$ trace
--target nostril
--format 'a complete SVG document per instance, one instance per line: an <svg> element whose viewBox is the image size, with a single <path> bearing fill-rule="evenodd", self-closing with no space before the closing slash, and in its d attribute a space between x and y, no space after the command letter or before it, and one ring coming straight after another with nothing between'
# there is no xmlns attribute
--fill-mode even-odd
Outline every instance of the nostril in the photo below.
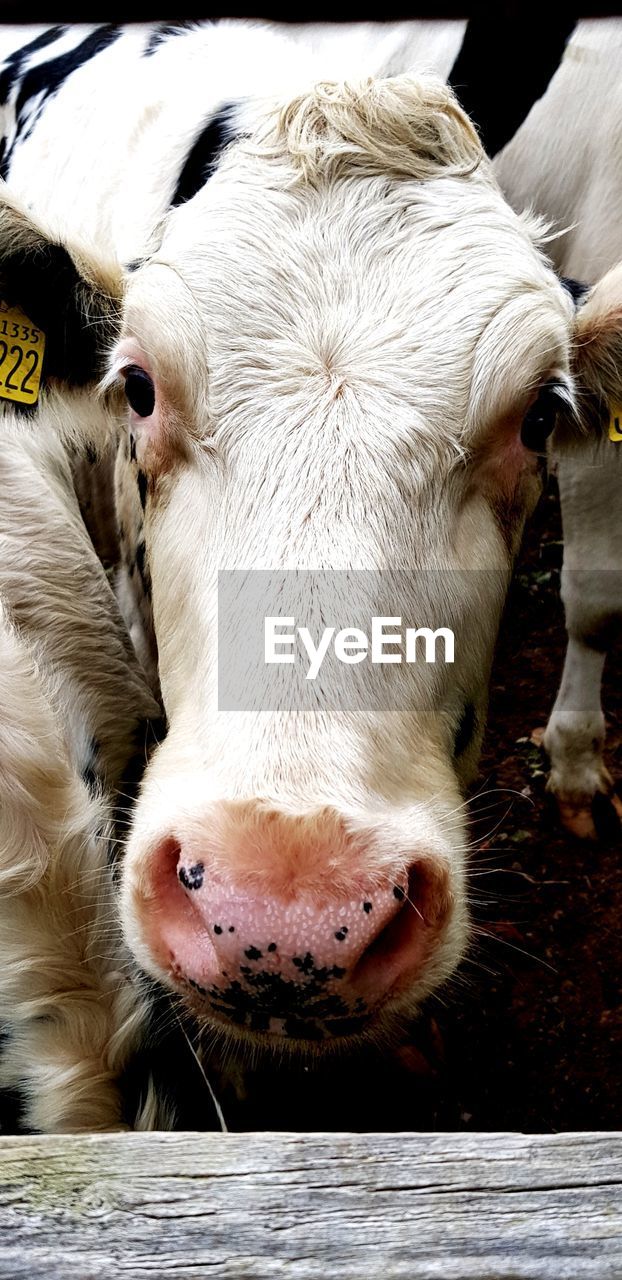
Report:
<svg viewBox="0 0 622 1280"><path fill-rule="evenodd" d="M359 961L353 972L354 982L361 975L366 966L373 964L375 967L390 959L396 952L401 950L403 944L409 937L412 931L411 924L411 918L408 908L409 904L405 901L398 912L371 943Z"/></svg>
<svg viewBox="0 0 622 1280"><path fill-rule="evenodd" d="M422 861L410 868L406 890L396 885L393 891L401 906L370 943L356 965L351 976L352 984L361 990L371 989L386 995L408 983L414 971L421 966L438 926L440 915L445 915L445 909L441 910L441 899L446 907L446 894L441 892L438 873L433 871L429 865Z"/></svg>
<svg viewBox="0 0 622 1280"><path fill-rule="evenodd" d="M168 880L173 875L177 877L178 869L181 865L181 847L178 841L172 836L163 840L153 858L153 876L154 880L159 878Z"/></svg>
<svg viewBox="0 0 622 1280"><path fill-rule="evenodd" d="M207 937L198 901L205 881L205 864L199 859L184 859L182 845L173 835L163 839L153 854L142 895L146 910L143 924L146 939L154 955L167 971L177 968L175 958L178 952L191 949L212 961L216 958Z"/></svg>

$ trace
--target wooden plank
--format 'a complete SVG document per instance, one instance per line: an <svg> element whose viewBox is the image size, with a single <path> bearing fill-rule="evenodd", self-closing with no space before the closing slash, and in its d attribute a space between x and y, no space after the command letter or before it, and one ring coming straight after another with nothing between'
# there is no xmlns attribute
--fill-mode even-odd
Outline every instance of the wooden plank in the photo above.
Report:
<svg viewBox="0 0 622 1280"><path fill-rule="evenodd" d="M4 1280L117 1280L207 1280L273 1280L494 1280L619 1280L622 1275L622 1135L585 1133L544 1136L469 1134L195 1134L179 1133L0 1138L0 1277Z"/></svg>

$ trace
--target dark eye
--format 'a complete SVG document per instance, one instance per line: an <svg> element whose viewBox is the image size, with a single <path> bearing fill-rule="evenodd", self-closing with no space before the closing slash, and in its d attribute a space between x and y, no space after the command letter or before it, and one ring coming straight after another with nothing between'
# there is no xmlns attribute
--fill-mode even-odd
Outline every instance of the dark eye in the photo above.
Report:
<svg viewBox="0 0 622 1280"><path fill-rule="evenodd" d="M541 388L535 401L531 406L524 418L521 429L521 440L525 448L535 452L544 452L547 440L554 430L558 415L563 406L567 403L565 389L558 384L551 383L545 385Z"/></svg>
<svg viewBox="0 0 622 1280"><path fill-rule="evenodd" d="M149 374L137 366L130 366L124 371L125 383L125 394L128 402L136 414L142 418L147 418L153 413L155 405L155 389L153 381Z"/></svg>

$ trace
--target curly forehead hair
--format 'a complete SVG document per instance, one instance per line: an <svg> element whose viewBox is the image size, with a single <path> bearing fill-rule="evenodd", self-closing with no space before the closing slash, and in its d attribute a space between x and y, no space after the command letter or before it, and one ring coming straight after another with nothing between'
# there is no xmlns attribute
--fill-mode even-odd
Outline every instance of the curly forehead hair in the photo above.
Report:
<svg viewBox="0 0 622 1280"><path fill-rule="evenodd" d="M301 176L308 182L348 175L352 173L412 178L422 180L437 176L442 172L458 176L471 172L486 159L477 132L448 86L434 76L403 75L384 79L369 77L355 83L320 82L282 107L275 107L249 145L265 156L293 160Z"/></svg>

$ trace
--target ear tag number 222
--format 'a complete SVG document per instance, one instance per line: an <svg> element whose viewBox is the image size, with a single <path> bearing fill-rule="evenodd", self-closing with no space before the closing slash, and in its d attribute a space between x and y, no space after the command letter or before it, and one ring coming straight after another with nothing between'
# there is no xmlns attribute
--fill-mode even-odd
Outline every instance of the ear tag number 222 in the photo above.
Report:
<svg viewBox="0 0 622 1280"><path fill-rule="evenodd" d="M0 398L25 404L36 404L39 393L45 343L45 336L19 308L10 306L0 299Z"/></svg>

